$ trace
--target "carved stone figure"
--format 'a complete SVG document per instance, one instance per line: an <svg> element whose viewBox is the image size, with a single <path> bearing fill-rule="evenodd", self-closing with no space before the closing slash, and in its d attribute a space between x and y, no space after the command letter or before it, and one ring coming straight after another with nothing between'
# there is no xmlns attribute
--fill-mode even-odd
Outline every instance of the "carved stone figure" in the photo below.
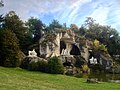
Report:
<svg viewBox="0 0 120 90"><path fill-rule="evenodd" d="M90 60L90 64L97 64L97 59L93 57L90 59L88 60Z"/></svg>
<svg viewBox="0 0 120 90"><path fill-rule="evenodd" d="M27 56L32 57L37 57L37 52L36 54L35 49L33 49L33 50L28 52L29 55Z"/></svg>

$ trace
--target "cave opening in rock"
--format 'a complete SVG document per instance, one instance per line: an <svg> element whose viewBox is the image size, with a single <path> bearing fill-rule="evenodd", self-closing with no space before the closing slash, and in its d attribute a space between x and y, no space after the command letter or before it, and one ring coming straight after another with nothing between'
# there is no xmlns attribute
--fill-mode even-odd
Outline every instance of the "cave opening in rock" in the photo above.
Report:
<svg viewBox="0 0 120 90"><path fill-rule="evenodd" d="M72 45L72 50L70 51L70 55L80 55L80 51L78 47L79 46L77 46L73 44Z"/></svg>
<svg viewBox="0 0 120 90"><path fill-rule="evenodd" d="M64 41L60 41L60 54L61 54L63 49L66 49L66 45Z"/></svg>

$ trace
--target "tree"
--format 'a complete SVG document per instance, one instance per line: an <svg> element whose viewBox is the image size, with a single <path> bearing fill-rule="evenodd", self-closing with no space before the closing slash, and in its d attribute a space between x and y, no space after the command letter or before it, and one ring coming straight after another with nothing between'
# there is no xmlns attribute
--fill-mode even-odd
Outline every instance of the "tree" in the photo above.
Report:
<svg viewBox="0 0 120 90"><path fill-rule="evenodd" d="M70 29L77 33L78 33L79 28L78 27L76 24L71 24L70 27Z"/></svg>
<svg viewBox="0 0 120 90"><path fill-rule="evenodd" d="M119 44L120 38L119 34L116 29L112 28L110 27L112 26L103 25L99 25L99 24L94 22L95 20L91 18L89 18L85 21L85 25L84 28L86 28L86 33L85 37L88 39L92 39L93 40L97 39L98 40L105 45L106 45L107 49L108 47L108 52L112 55L117 53L117 51L118 53L120 48L118 47L120 43Z"/></svg>
<svg viewBox="0 0 120 90"><path fill-rule="evenodd" d="M60 21L54 20L49 24L49 26L47 28L49 32L53 31L57 28L62 28L62 25L58 22Z"/></svg>
<svg viewBox="0 0 120 90"><path fill-rule="evenodd" d="M91 17L87 17L86 21L85 19L85 24L84 24L87 28L91 29L90 28L95 25L95 21L97 20L95 20Z"/></svg>
<svg viewBox="0 0 120 90"><path fill-rule="evenodd" d="M42 30L43 30L45 26L42 22L42 21L36 18L32 17L29 19L28 20L26 23L27 27L28 25L29 32L31 36L35 36L32 38L34 39L34 43L38 42L42 35Z"/></svg>
<svg viewBox="0 0 120 90"><path fill-rule="evenodd" d="M79 29L77 34L79 34L81 36L85 36L87 29L86 31L86 27L85 29L82 25Z"/></svg>
<svg viewBox="0 0 120 90"><path fill-rule="evenodd" d="M42 35L45 30L45 24L43 24L41 20L37 18L31 17L31 19L30 17L26 23L27 28L28 26L28 30L30 37L31 37L33 42L29 47L29 49L31 49L35 48L38 55L39 55L39 41L42 36Z"/></svg>
<svg viewBox="0 0 120 90"><path fill-rule="evenodd" d="M5 22L3 26L4 30L5 29L11 30L14 34L15 33L19 41L20 47L24 53L27 52L26 50L31 43L31 36L30 38L29 33L27 27L25 27L25 25L21 19L20 21L19 15L18 17L14 11L11 11L7 14L6 15L4 21Z"/></svg>
<svg viewBox="0 0 120 90"><path fill-rule="evenodd" d="M0 54L0 65L2 66L11 67L15 67L19 66L20 62L20 51L17 37L16 36L12 31L8 30L0 30L0 47L1 45Z"/></svg>

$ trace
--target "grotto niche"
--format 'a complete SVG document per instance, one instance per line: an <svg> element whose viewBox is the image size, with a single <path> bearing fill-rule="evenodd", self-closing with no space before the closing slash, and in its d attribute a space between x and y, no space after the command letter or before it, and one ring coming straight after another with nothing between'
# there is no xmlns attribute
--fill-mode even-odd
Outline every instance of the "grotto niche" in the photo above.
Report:
<svg viewBox="0 0 120 90"><path fill-rule="evenodd" d="M72 44L72 48L70 52L70 55L80 55L80 49L78 48L79 47L74 44Z"/></svg>

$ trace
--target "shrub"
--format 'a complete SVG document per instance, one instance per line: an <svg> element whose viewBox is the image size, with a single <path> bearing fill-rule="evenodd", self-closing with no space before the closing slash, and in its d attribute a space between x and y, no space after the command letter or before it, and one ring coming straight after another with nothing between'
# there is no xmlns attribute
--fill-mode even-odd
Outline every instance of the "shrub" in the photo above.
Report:
<svg viewBox="0 0 120 90"><path fill-rule="evenodd" d="M95 39L93 43L93 45L94 45L96 49L98 49L100 44L98 40Z"/></svg>
<svg viewBox="0 0 120 90"><path fill-rule="evenodd" d="M48 72L48 62L46 61L42 61L44 60L36 62L38 63L38 71L44 72Z"/></svg>
<svg viewBox="0 0 120 90"><path fill-rule="evenodd" d="M81 67L85 62L84 58L80 56L74 56L76 60L75 65L75 67L81 68Z"/></svg>
<svg viewBox="0 0 120 90"><path fill-rule="evenodd" d="M38 63L39 62L32 61L28 64L28 70L33 71L38 71L38 66L39 68Z"/></svg>
<svg viewBox="0 0 120 90"><path fill-rule="evenodd" d="M102 51L107 53L108 51L106 47L106 45L102 44L101 45L99 41L95 39L93 43L95 49L98 50Z"/></svg>
<svg viewBox="0 0 120 90"><path fill-rule="evenodd" d="M106 45L102 44L101 44L99 48L99 50L106 52L107 52L107 50Z"/></svg>
<svg viewBox="0 0 120 90"><path fill-rule="evenodd" d="M35 57L28 57L24 58L24 59L21 63L20 67L24 69L27 69L32 71L36 71L47 72L48 64L48 62L44 60L41 59L43 58Z"/></svg>
<svg viewBox="0 0 120 90"><path fill-rule="evenodd" d="M54 57L50 58L48 62L44 60L40 60L38 57L38 60L36 60L37 58L26 57L22 62L20 67L26 69L27 69L31 71L38 71L50 73L57 74L63 74L64 70L64 67L61 61L61 60L56 57Z"/></svg>
<svg viewBox="0 0 120 90"><path fill-rule="evenodd" d="M83 64L85 65L82 65L82 69L84 73L88 73L89 72L89 68L87 64Z"/></svg>
<svg viewBox="0 0 120 90"><path fill-rule="evenodd" d="M25 58L21 61L21 63L20 67L24 69L28 69L29 62L32 60L28 57L27 57Z"/></svg>
<svg viewBox="0 0 120 90"><path fill-rule="evenodd" d="M11 53L9 57L5 57L4 61L3 66L8 67L16 67L20 65L20 62L19 57L18 57Z"/></svg>
<svg viewBox="0 0 120 90"><path fill-rule="evenodd" d="M48 62L48 71L49 73L58 74L63 74L64 72L64 67L60 59L57 59L59 58L55 56L55 57L50 58Z"/></svg>
<svg viewBox="0 0 120 90"><path fill-rule="evenodd" d="M45 72L49 72L47 71L48 67L48 63L47 62L42 60L43 61L36 61L38 62L32 61L28 64L28 70L33 71L38 71Z"/></svg>

